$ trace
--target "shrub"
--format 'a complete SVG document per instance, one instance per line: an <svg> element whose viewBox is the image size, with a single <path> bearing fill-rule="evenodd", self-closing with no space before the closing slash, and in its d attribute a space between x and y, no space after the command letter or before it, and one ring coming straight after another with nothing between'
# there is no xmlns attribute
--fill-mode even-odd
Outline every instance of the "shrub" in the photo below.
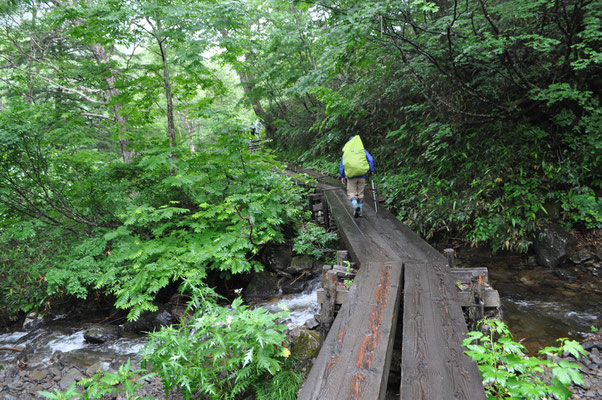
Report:
<svg viewBox="0 0 602 400"><path fill-rule="evenodd" d="M462 343L468 349L466 353L478 364L484 384L486 393L488 399L543 399L553 395L558 399L565 400L569 398L571 393L568 387L571 383L583 384L583 379L579 372L579 365L565 360L555 361L526 356L524 346L512 340L512 336L506 325L501 321L494 319L486 320L479 322L489 331L489 335L477 331L469 332L468 336ZM567 352L577 358L585 353L582 347L575 341L561 338L559 347L547 347L539 352L540 355L552 358Z"/></svg>

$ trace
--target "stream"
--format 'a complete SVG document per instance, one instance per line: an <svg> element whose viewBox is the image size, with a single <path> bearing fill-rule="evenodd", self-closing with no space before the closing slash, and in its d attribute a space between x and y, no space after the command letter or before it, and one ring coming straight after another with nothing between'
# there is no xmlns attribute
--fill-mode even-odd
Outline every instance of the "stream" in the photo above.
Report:
<svg viewBox="0 0 602 400"><path fill-rule="evenodd" d="M592 334L592 327L599 327L600 309L602 302L602 292L599 279L575 268L572 272L575 279L571 282L561 279L555 270L525 264L522 257L514 255L493 256L481 251L469 250L458 256L458 266L488 267L490 284L500 293L504 318L516 340L524 344L531 355L546 346L554 345L558 337L567 337L580 341ZM147 341L143 335L125 334L120 338L104 345L88 343L84 340L83 333L87 325L80 321L72 321L62 315L50 320L46 320L39 326L29 331L17 330L0 333L0 347L14 347L26 349L22 353L11 351L0 351L0 400L41 398L33 394L40 390L65 389L74 378L79 379L76 369L90 375L100 368L104 370L115 370L130 358L136 360L136 355ZM316 291L321 283L318 276L308 283L306 290L299 294L279 296L253 304L275 312L283 305L291 312L282 322L292 329L313 320L319 309L316 299ZM27 367L11 373L11 366L18 365L19 359L26 359ZM3 393L22 393L16 396Z"/></svg>
<svg viewBox="0 0 602 400"><path fill-rule="evenodd" d="M565 265L555 269L546 268L527 261L528 257L511 254L492 255L487 251L476 249L468 249L459 255L460 266L487 267L490 285L500 293L504 319L516 341L520 341L527 349L530 355L534 355L546 346L557 346L556 339L565 337L580 341L592 335L594 329L600 327L602 296L602 289L600 279L574 266ZM572 279L568 280L561 278L563 272L569 273Z"/></svg>

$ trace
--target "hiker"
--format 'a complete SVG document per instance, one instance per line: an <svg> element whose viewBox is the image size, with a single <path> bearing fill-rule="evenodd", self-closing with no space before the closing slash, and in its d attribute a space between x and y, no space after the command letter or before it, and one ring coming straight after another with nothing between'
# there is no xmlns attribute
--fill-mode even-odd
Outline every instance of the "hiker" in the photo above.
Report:
<svg viewBox="0 0 602 400"><path fill-rule="evenodd" d="M364 147L359 135L355 135L350 138L343 148L343 155L341 159L339 170L342 183L347 185L347 194L352 204L355 218L362 217L363 213L363 207L364 191L367 175L374 173L374 159Z"/></svg>

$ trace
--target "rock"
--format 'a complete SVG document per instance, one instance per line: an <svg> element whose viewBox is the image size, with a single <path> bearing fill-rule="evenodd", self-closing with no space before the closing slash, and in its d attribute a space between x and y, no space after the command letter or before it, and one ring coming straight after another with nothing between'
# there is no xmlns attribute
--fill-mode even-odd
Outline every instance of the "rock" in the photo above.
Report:
<svg viewBox="0 0 602 400"><path fill-rule="evenodd" d="M292 258L290 266L285 269L286 272L293 275L297 275L304 272L304 271L308 271L312 270L315 264L315 260L312 256L302 255L300 256L296 256Z"/></svg>
<svg viewBox="0 0 602 400"><path fill-rule="evenodd" d="M534 249L536 253L538 263L549 268L554 268L567 257L571 250L577 242L575 238L559 226L552 224L546 224L541 227L534 243Z"/></svg>
<svg viewBox="0 0 602 400"><path fill-rule="evenodd" d="M281 286L282 293L285 294L289 294L302 293L306 286L306 281L305 281L301 279L297 279L285 284Z"/></svg>
<svg viewBox="0 0 602 400"><path fill-rule="evenodd" d="M574 282L578 279L576 273L570 270L566 269L560 269L553 272L558 276L558 277L564 281L569 282Z"/></svg>
<svg viewBox="0 0 602 400"><path fill-rule="evenodd" d="M168 326L176 322L177 322L173 315L168 311L166 310L159 310L155 316L152 321L153 327L158 331L161 327Z"/></svg>
<svg viewBox="0 0 602 400"><path fill-rule="evenodd" d="M53 367L49 368L49 373L54 376L56 377L60 375L60 369L56 367ZM56 378L55 379L56 381Z"/></svg>
<svg viewBox="0 0 602 400"><path fill-rule="evenodd" d="M58 384L61 391L62 390L63 391L67 389L73 382L81 380L83 377L82 373L77 369L75 368L71 368L66 372L60 380Z"/></svg>
<svg viewBox="0 0 602 400"><path fill-rule="evenodd" d="M29 376L32 380L37 381L41 381L47 378L49 374L49 371L47 370L37 370L37 369L30 372Z"/></svg>
<svg viewBox="0 0 602 400"><path fill-rule="evenodd" d="M43 316L35 312L31 312L29 313L28 313L23 323L23 328L25 331L29 331L34 329L41 325L44 321Z"/></svg>
<svg viewBox="0 0 602 400"><path fill-rule="evenodd" d="M520 278L520 282L527 286L532 286L536 283L535 282L534 280L529 278L525 276L524 276Z"/></svg>
<svg viewBox="0 0 602 400"><path fill-rule="evenodd" d="M319 352L321 344L319 335L312 331L298 326L290 331L287 339L290 344L291 355L302 361L306 361L315 357L316 357Z"/></svg>
<svg viewBox="0 0 602 400"><path fill-rule="evenodd" d="M586 249L584 248L580 248L572 254L569 258L569 260L575 264L581 264L586 262L587 261L592 261L593 264L593 254Z"/></svg>
<svg viewBox="0 0 602 400"><path fill-rule="evenodd" d="M89 328L84 332L84 339L91 343L96 343L100 344L104 343L108 341L115 340L121 337L121 331L119 327L114 325L108 324L103 324L99 325L96 325Z"/></svg>
<svg viewBox="0 0 602 400"><path fill-rule="evenodd" d="M279 292L278 286L279 278L266 271L262 271L254 274L248 286L243 292L243 296L246 301L254 301L271 297L276 296Z"/></svg>
<svg viewBox="0 0 602 400"><path fill-rule="evenodd" d="M93 364L86 369L85 373L87 376L91 376L95 374L100 371L104 371L104 369L101 363L99 362L97 362Z"/></svg>
<svg viewBox="0 0 602 400"><path fill-rule="evenodd" d="M588 351L594 347L598 349L598 350L602 349L602 342L598 340L587 340L582 343L582 348L583 346L584 350Z"/></svg>
<svg viewBox="0 0 602 400"><path fill-rule="evenodd" d="M127 332L134 332L138 333L151 332L159 329L164 326L168 326L177 322L177 317L172 314L171 312L166 309L161 309L154 312L148 312L144 313L135 321L129 321L124 324L124 330Z"/></svg>
<svg viewBox="0 0 602 400"><path fill-rule="evenodd" d="M263 262L267 270L274 272L282 271L286 269L291 263L292 255L290 249L284 246L268 246L264 251L262 255Z"/></svg>
<svg viewBox="0 0 602 400"><path fill-rule="evenodd" d="M304 325L307 329L312 330L318 327L319 326L319 322L317 321L315 317L312 318L306 321Z"/></svg>

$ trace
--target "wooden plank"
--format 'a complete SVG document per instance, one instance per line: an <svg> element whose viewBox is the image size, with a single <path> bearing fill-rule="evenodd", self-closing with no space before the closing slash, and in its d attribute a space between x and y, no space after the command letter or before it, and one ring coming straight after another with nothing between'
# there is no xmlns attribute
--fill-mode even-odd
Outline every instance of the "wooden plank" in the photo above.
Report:
<svg viewBox="0 0 602 400"><path fill-rule="evenodd" d="M381 228L373 223L369 216L375 212L365 205L364 206L366 218L354 218L351 204L342 188L325 192L325 196L329 205L330 211L339 229L339 234L349 252L351 259L361 265L361 263L391 261L400 260L399 249L394 246L391 246L391 242L382 236Z"/></svg>
<svg viewBox="0 0 602 400"><path fill-rule="evenodd" d="M372 400L383 399L385 394L401 295L403 268L400 262L392 263L369 263L362 265L348 295L348 300L343 304L314 364L302 388L298 400Z"/></svg>
<svg viewBox="0 0 602 400"><path fill-rule="evenodd" d="M484 291L485 296L484 307L501 307L501 302L499 294L496 290L488 289ZM465 307L473 306L474 304L473 298L471 299L469 291L458 291L457 296L460 306Z"/></svg>
<svg viewBox="0 0 602 400"><path fill-rule="evenodd" d="M401 383L400 391L402 400L428 399L447 400L481 400L485 399L482 383L477 366L463 352L461 343L467 332L462 311L456 301L455 291L445 264L405 264L404 269L403 341L402 348Z"/></svg>
<svg viewBox="0 0 602 400"><path fill-rule="evenodd" d="M475 268L451 268L450 272L452 275L452 280L455 282L467 283L471 283L472 278L480 276L484 277L483 278L483 282L488 283L488 269L485 267L479 267Z"/></svg>

